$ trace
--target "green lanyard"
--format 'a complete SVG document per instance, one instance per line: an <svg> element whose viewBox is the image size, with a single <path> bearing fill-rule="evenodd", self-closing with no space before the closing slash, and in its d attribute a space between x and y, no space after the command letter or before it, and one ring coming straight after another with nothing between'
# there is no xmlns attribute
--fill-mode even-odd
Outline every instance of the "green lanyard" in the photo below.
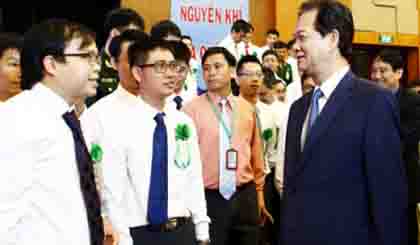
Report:
<svg viewBox="0 0 420 245"><path fill-rule="evenodd" d="M233 134L234 124L235 115L234 108L237 106L233 106L232 111L231 130L227 127L226 122L224 121L220 112L217 108L213 101L211 100L209 94L208 96L208 92L206 95L207 99L210 104L213 111L219 121L222 125L225 132L229 139L229 140L231 144L231 139Z"/></svg>

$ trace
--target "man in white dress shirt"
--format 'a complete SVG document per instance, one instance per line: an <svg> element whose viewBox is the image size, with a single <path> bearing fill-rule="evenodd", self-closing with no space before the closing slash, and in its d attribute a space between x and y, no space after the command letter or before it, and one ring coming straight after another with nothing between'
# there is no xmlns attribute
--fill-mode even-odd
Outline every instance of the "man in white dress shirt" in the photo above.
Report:
<svg viewBox="0 0 420 245"><path fill-rule="evenodd" d="M77 98L95 94L99 69L97 48L95 44L93 33L81 25L63 20L50 20L34 26L25 34L21 60L24 92L7 101L1 108L1 114L6 116L2 118L0 130L0 160L2 168L0 172L0 244L5 245L35 244L52 245L103 245L104 236L99 197L96 187L93 172L93 165L85 145L78 121L72 108Z"/></svg>
<svg viewBox="0 0 420 245"><path fill-rule="evenodd" d="M121 235L121 245L153 244L157 245L176 244L209 244L208 226L210 221L207 214L202 175L202 167L195 128L190 118L182 112L166 107L165 101L174 91L176 74L178 66L168 44L162 41L146 41L132 44L129 49L129 60L132 73L139 85L139 97L123 95L124 89L117 90L120 94L111 95L91 107L83 117L82 122L88 135L92 135L91 131L96 131L96 142L103 150L102 168L106 195L105 203L111 223Z"/></svg>
<svg viewBox="0 0 420 245"><path fill-rule="evenodd" d="M251 32L251 30L252 26L246 21L242 19L239 19L234 22L231 28L231 30L230 34L217 45L218 46L225 47L238 61L241 57L244 43L243 42L244 39L247 33Z"/></svg>
<svg viewBox="0 0 420 245"><path fill-rule="evenodd" d="M277 30L273 28L274 29L269 29L266 33L266 43L264 46L260 47L260 53L258 54L259 56L260 61L262 61L262 55L263 55L265 51L272 49L274 47L272 47L275 42L279 40L279 36L280 36L278 31Z"/></svg>

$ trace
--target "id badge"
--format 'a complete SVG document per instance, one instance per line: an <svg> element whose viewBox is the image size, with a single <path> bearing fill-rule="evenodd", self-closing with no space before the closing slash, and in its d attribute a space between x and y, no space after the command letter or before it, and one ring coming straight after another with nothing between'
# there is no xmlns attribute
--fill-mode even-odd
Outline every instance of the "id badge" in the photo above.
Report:
<svg viewBox="0 0 420 245"><path fill-rule="evenodd" d="M231 148L226 151L226 168L230 170L235 170L237 169L238 157L238 153L235 149Z"/></svg>

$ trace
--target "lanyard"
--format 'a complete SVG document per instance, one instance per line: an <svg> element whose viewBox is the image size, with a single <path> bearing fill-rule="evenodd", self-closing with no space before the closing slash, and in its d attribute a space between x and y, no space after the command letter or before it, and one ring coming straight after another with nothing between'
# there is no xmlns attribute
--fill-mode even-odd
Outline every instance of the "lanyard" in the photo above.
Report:
<svg viewBox="0 0 420 245"><path fill-rule="evenodd" d="M213 101L211 100L209 94L208 96L208 92L206 95L207 99L210 104L213 111L219 121L222 125L225 132L228 137L230 142L233 134L235 114L234 110L235 106L233 106L232 111L231 130L227 127L226 122L224 121L220 112L217 108Z"/></svg>

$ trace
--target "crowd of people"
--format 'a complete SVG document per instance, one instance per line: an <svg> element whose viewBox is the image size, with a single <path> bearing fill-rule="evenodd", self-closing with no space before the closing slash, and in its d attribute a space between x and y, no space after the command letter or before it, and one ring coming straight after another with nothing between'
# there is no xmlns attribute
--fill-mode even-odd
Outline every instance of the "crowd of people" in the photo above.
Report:
<svg viewBox="0 0 420 245"><path fill-rule="evenodd" d="M62 19L50 19L34 25L22 36L11 33L0 33L0 216L0 245L36 244L55 245L167 245L171 244L190 245L323 245L327 244L387 245L418 244L417 204L420 200L419 185L420 96L415 86L403 87L404 60L399 50L386 48L377 54L371 66L370 78L359 78L350 69L354 29L353 16L349 8L335 0L307 0L300 6L294 39L286 43L279 40L280 34L275 28L266 31L266 44L261 48L252 43L252 34L256 31L252 24L242 19L235 21L225 39L213 47L208 47L202 58L195 53L193 40L172 21L163 20L153 25L150 32L146 34L143 16L131 9L120 8L109 11L104 24L107 41L101 49L96 46L94 33L82 24Z"/></svg>

